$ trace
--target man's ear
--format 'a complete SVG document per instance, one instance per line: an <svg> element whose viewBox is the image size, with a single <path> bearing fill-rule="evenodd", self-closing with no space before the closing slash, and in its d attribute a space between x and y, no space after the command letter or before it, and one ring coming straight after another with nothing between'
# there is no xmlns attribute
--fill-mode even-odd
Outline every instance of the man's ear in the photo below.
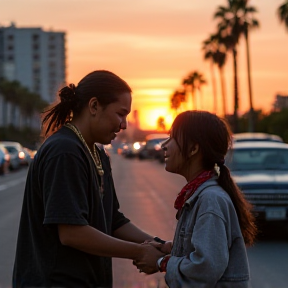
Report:
<svg viewBox="0 0 288 288"><path fill-rule="evenodd" d="M192 147L191 151L189 155L189 157L191 157L198 153L199 151L199 144L194 144Z"/></svg>
<svg viewBox="0 0 288 288"><path fill-rule="evenodd" d="M89 104L89 110L92 115L95 116L97 112L98 106L99 108L99 103L97 98L96 97L92 97L89 101L88 106Z"/></svg>

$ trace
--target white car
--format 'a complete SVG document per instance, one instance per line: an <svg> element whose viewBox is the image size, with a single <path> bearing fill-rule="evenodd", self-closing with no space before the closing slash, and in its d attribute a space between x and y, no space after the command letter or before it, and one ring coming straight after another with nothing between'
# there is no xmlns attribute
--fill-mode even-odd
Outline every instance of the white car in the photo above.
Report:
<svg viewBox="0 0 288 288"><path fill-rule="evenodd" d="M8 171L8 170L10 163L10 155L6 148L2 145L0 143L0 175L6 174Z"/></svg>
<svg viewBox="0 0 288 288"><path fill-rule="evenodd" d="M13 158L13 163L10 168L12 170L14 170L18 168L22 165L29 165L31 161L31 156L27 153L23 147L19 142L9 141L1 141L0 143L7 149L10 155L10 162Z"/></svg>
<svg viewBox="0 0 288 288"><path fill-rule="evenodd" d="M259 220L270 221L281 221L288 224L288 144L278 142L260 141L250 141L244 142L234 143L226 158L226 164L229 168L232 176L246 197L254 206L254 210Z"/></svg>
<svg viewBox="0 0 288 288"><path fill-rule="evenodd" d="M265 141L280 142L284 142L282 138L280 136L273 134L266 133L252 132L247 132L243 133L234 133L232 137L234 142L238 142L255 141Z"/></svg>

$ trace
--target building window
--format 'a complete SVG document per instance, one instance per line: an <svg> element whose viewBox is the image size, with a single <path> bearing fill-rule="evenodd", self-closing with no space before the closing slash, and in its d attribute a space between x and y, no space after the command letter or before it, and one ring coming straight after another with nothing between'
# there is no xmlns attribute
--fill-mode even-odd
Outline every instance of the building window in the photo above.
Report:
<svg viewBox="0 0 288 288"><path fill-rule="evenodd" d="M41 82L39 77L34 76L34 88L36 86L40 86Z"/></svg>
<svg viewBox="0 0 288 288"><path fill-rule="evenodd" d="M33 46L33 50L38 50L39 49L39 45L38 44L34 44Z"/></svg>
<svg viewBox="0 0 288 288"><path fill-rule="evenodd" d="M56 49L55 48L55 45L51 44L50 46L49 44L49 49L52 50Z"/></svg>
<svg viewBox="0 0 288 288"><path fill-rule="evenodd" d="M8 45L7 50L9 51L13 51L14 50L14 46L12 45Z"/></svg>
<svg viewBox="0 0 288 288"><path fill-rule="evenodd" d="M34 84L33 91L33 92L41 94L40 93L40 86L36 84L35 86Z"/></svg>
<svg viewBox="0 0 288 288"><path fill-rule="evenodd" d="M41 37L37 34L33 34L32 37L33 41L35 41L39 40L39 37Z"/></svg>
<svg viewBox="0 0 288 288"><path fill-rule="evenodd" d="M49 68L55 68L56 67L56 63L51 61L50 63L49 61Z"/></svg>
<svg viewBox="0 0 288 288"><path fill-rule="evenodd" d="M39 58L39 54L34 54L33 56L33 60L39 60L40 56Z"/></svg>
<svg viewBox="0 0 288 288"><path fill-rule="evenodd" d="M40 68L40 66L41 66L39 62L33 62L33 68L35 69L36 68Z"/></svg>
<svg viewBox="0 0 288 288"><path fill-rule="evenodd" d="M49 84L50 89L55 89L56 85L56 81L55 80L51 80L50 79Z"/></svg>
<svg viewBox="0 0 288 288"><path fill-rule="evenodd" d="M9 55L7 59L9 60L7 61L14 61L14 56L13 55Z"/></svg>
<svg viewBox="0 0 288 288"><path fill-rule="evenodd" d="M13 41L14 39L14 35L11 35L11 34L7 36L7 38L9 41Z"/></svg>

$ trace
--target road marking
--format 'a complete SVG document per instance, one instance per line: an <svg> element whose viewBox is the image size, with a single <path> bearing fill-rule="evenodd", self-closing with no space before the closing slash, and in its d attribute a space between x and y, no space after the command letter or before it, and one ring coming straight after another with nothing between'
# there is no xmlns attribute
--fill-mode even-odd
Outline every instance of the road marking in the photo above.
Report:
<svg viewBox="0 0 288 288"><path fill-rule="evenodd" d="M5 183L7 184L0 185L0 191L2 191L7 190L7 189L18 185L19 184L20 184L26 181L26 177L22 177L22 178L16 180L12 180L12 181Z"/></svg>

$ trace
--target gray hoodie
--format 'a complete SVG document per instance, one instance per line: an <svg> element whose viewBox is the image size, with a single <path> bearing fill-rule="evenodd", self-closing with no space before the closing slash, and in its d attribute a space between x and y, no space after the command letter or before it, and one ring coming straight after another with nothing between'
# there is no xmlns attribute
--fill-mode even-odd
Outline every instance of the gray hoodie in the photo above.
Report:
<svg viewBox="0 0 288 288"><path fill-rule="evenodd" d="M168 262L165 278L167 285L171 288L215 288L245 288L249 287L249 268L245 244L241 232L236 212L233 204L229 196L219 185L214 177L204 182L186 202L179 220L176 230L173 243L172 256Z"/></svg>

